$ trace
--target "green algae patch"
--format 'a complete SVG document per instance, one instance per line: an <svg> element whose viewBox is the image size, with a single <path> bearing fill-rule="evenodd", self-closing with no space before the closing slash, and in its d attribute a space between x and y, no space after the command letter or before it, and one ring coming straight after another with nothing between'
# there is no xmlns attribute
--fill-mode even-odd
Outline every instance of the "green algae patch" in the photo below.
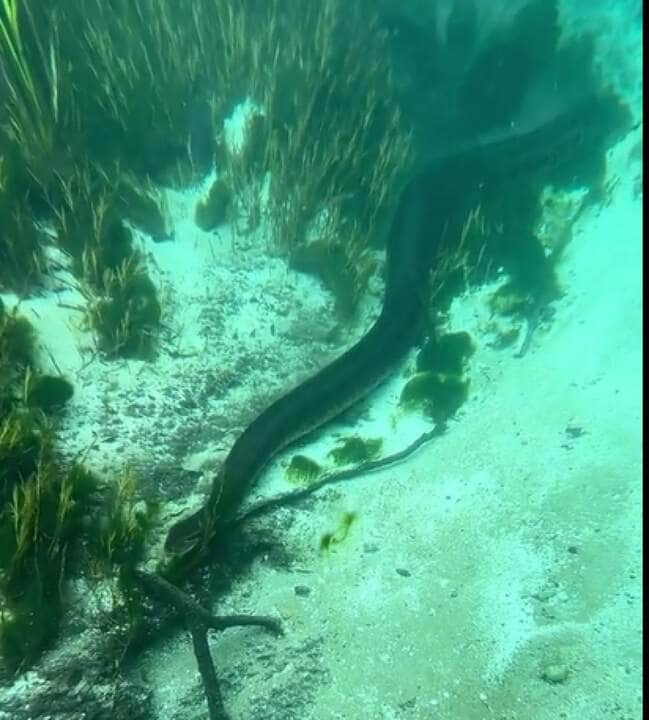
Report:
<svg viewBox="0 0 649 720"><path fill-rule="evenodd" d="M417 355L416 363L418 372L431 371L439 373L462 375L469 357L475 352L475 347L469 333L463 331L452 333L448 333L438 337L429 338Z"/></svg>
<svg viewBox="0 0 649 720"><path fill-rule="evenodd" d="M308 485L318 477L322 470L321 466L318 463L304 455L297 454L292 457L286 471L286 476L290 483L301 485Z"/></svg>
<svg viewBox="0 0 649 720"><path fill-rule="evenodd" d="M376 457L382 448L383 442L382 438L365 439L358 436L352 436L340 440L338 446L332 449L328 454L332 459L336 465L344 465L355 464L368 461Z"/></svg>
<svg viewBox="0 0 649 720"><path fill-rule="evenodd" d="M341 543L346 540L349 535L352 525L354 525L357 519L357 513L353 512L344 512L341 517L338 525L336 529L332 531L324 533L320 539L319 546L320 554L325 554Z"/></svg>
<svg viewBox="0 0 649 720"><path fill-rule="evenodd" d="M399 404L407 410L420 409L438 423L442 423L454 415L468 397L469 381L455 375L447 375L430 371L416 373L405 385L400 396Z"/></svg>

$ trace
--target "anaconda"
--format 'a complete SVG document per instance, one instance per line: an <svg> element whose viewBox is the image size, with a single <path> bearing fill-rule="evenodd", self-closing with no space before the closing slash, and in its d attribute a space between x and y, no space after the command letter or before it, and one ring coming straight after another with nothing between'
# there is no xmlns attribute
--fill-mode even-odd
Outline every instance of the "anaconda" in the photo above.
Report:
<svg viewBox="0 0 649 720"><path fill-rule="evenodd" d="M172 526L164 546L169 553L184 555L207 546L219 528L231 520L241 501L272 458L288 445L329 421L367 395L392 372L416 341L422 329L429 303L430 267L445 243L456 240L468 212L478 203L485 184L493 186L526 173L539 171L569 161L576 146L601 140L602 134L618 128L621 117L598 98L588 98L552 121L529 132L459 152L451 156L435 160L417 172L401 194L388 235L386 247L385 286L382 309L376 321L357 343L320 371L278 399L257 416L235 441L218 474L206 502L200 509Z"/></svg>

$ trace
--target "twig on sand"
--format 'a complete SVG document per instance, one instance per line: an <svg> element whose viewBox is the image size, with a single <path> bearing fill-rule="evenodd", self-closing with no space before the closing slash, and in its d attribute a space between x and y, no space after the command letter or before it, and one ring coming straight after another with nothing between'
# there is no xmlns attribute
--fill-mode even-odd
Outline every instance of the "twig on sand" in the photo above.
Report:
<svg viewBox="0 0 649 720"><path fill-rule="evenodd" d="M233 519L228 525L233 526L239 525L252 518L269 512L278 507L293 504L311 495L323 487L343 481L362 474L367 474L394 464L403 460L409 456L430 440L443 434L446 427L442 424L438 424L433 429L422 434L407 447L400 451L376 460L370 460L353 467L327 473L305 487L262 499L252 504Z"/></svg>
<svg viewBox="0 0 649 720"><path fill-rule="evenodd" d="M277 634L283 631L278 619L267 616L245 615L215 616L198 603L189 595L157 574L136 570L136 576L149 596L174 606L184 618L192 637L193 647L207 702L210 720L229 720L224 706L217 675L208 643L207 632L211 629L221 631L231 627L242 626L259 626Z"/></svg>

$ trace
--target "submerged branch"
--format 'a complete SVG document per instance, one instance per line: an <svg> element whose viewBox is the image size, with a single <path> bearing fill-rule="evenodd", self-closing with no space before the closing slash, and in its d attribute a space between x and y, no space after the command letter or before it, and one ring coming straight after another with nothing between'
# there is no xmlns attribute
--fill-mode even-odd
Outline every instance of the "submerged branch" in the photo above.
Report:
<svg viewBox="0 0 649 720"><path fill-rule="evenodd" d="M186 593L157 574L136 570L135 575L148 595L153 598L171 605L182 615L192 636L193 649L207 701L210 720L228 720L222 698L217 674L209 647L207 633L211 629L221 631L231 627L242 626L259 626L280 635L282 630L280 620L267 616L245 615L216 616L212 614Z"/></svg>
<svg viewBox="0 0 649 720"><path fill-rule="evenodd" d="M229 523L228 526L236 526L254 517L270 512L276 508L296 503L310 496L323 487L346 480L358 475L373 472L404 460L428 441L443 434L445 428L444 424L438 424L433 429L422 434L414 441L402 450L376 460L370 460L350 468L327 473L306 487L290 491L257 501L251 505Z"/></svg>

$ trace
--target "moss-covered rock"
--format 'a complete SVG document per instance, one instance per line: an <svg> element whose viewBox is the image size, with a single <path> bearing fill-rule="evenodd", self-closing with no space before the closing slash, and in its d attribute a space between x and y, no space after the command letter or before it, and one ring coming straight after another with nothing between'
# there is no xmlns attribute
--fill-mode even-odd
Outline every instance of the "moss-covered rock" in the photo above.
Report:
<svg viewBox="0 0 649 720"><path fill-rule="evenodd" d="M0 313L0 372L5 374L9 368L23 367L33 364L35 352L35 335L32 325L25 317L18 315L17 310L9 312L3 309Z"/></svg>
<svg viewBox="0 0 649 720"><path fill-rule="evenodd" d="M226 221L229 209L233 200L233 194L230 187L224 178L219 177L211 185L207 195L197 203L195 211L195 219L196 225L205 231L210 231L222 224Z"/></svg>
<svg viewBox="0 0 649 720"><path fill-rule="evenodd" d="M29 377L25 384L25 402L28 407L35 407L39 408L45 412L49 412L61 407L70 400L74 392L73 386L69 381L62 377L43 374L44 375L32 375L31 372Z"/></svg>

